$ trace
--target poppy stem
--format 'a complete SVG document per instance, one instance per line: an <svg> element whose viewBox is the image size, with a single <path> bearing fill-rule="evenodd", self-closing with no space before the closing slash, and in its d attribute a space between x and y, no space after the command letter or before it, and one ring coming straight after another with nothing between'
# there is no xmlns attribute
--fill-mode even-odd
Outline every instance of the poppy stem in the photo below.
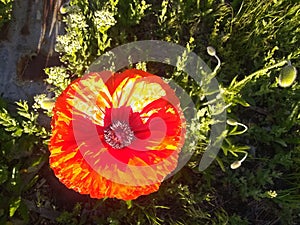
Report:
<svg viewBox="0 0 300 225"><path fill-rule="evenodd" d="M228 122L226 123L232 126L236 126L229 134L230 135L239 135L245 133L248 129L248 128L245 124L241 123L238 122L232 119L229 119L225 122ZM243 127L243 130L239 131L235 131L237 130L237 126L240 126Z"/></svg>
<svg viewBox="0 0 300 225"><path fill-rule="evenodd" d="M234 84L229 90L235 90L235 92L243 88L248 81L251 80L258 75L262 74L266 74L269 70L280 67L284 66L285 64L289 64L290 61L288 60L284 60L265 68L263 68L247 76L242 80Z"/></svg>
<svg viewBox="0 0 300 225"><path fill-rule="evenodd" d="M217 60L218 63L213 72L213 74L216 74L219 69L221 65L221 61L217 55L215 54L214 56Z"/></svg>
<svg viewBox="0 0 300 225"><path fill-rule="evenodd" d="M240 161L242 164L243 160L244 162L246 158L247 158L248 154L249 153L245 152L244 151L245 155Z"/></svg>

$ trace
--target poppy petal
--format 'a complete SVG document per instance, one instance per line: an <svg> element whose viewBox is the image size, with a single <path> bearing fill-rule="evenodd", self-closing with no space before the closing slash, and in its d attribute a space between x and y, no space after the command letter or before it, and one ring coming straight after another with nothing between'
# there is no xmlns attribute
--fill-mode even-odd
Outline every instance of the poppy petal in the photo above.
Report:
<svg viewBox="0 0 300 225"><path fill-rule="evenodd" d="M133 69L117 74L113 74L109 72L87 74L82 78L75 80L59 96L53 109L52 125L52 134L49 145L50 155L50 165L58 179L68 187L84 194L88 194L94 198L112 197L128 200L157 191L163 179L176 168L179 153L184 141L185 129L184 117L177 98L174 92L161 78L143 71ZM134 139L129 139L128 145L117 148L105 139L107 133L114 135L117 129L127 129L134 134ZM123 138L123 136L116 136L116 138Z"/></svg>

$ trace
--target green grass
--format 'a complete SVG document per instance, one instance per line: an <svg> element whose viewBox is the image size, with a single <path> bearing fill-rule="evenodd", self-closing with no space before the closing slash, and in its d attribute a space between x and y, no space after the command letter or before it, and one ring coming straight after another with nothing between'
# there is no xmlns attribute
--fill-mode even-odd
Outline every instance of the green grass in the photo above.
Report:
<svg viewBox="0 0 300 225"><path fill-rule="evenodd" d="M186 166L174 176L163 182L158 192L127 202L114 199L95 200L68 190L58 182L49 168L48 161L47 139L49 138L49 123L43 126L39 122L39 118L47 118L52 114L39 108L37 103L33 108L22 102L17 105L19 109L8 112L3 110L0 115L0 224L173 224L228 224L232 225L249 224L300 224L300 91L299 78L289 87L281 88L278 83L280 72L287 64L289 60L295 68L300 68L300 5L294 0L253 0L215 1L179 0L149 1L133 0L125 1L71 0L72 6L62 19L66 24L66 33L57 39L56 49L60 54L64 67L46 68L49 78L45 81L51 85L56 98L72 79L82 76L90 64L104 52L117 46L137 40L157 39L177 43L183 46L187 46L214 68L217 62L206 53L206 46L214 46L222 63L216 75L226 103L227 116L247 126L247 132L237 132L243 128L235 124L228 125L225 140L217 158L209 168L202 172L197 169L207 142L211 121L210 109L197 97L204 94L195 83L184 74L171 67L156 63L146 63L147 70L173 79L193 96L201 121L201 135L206 138L195 146L195 153ZM248 157L237 170L230 170L230 164L244 157L244 152L248 152ZM95 11L106 12L106 20L102 20ZM0 105L7 109L6 103L1 101ZM38 102L46 96L37 96Z"/></svg>

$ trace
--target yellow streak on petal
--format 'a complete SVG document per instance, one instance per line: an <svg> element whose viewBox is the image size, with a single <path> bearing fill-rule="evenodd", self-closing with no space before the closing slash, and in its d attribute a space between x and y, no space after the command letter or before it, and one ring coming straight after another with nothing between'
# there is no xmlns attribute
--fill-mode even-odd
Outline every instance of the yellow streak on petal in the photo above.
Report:
<svg viewBox="0 0 300 225"><path fill-rule="evenodd" d="M178 141L174 141L174 137L170 136L172 137L165 137L164 140L160 141L155 141L157 140L151 141L151 146L147 146L146 148L150 150L160 150L164 149L169 150L174 150L174 151L178 149L178 145L174 145L173 143L178 143Z"/></svg>
<svg viewBox="0 0 300 225"><path fill-rule="evenodd" d="M65 122L67 126L68 125L69 125L71 120L73 119L71 118L64 113L60 111L57 111L56 114L57 114L57 118L56 123L61 122Z"/></svg>
<svg viewBox="0 0 300 225"><path fill-rule="evenodd" d="M176 150L177 148L177 146L171 145L167 145L166 148L168 150Z"/></svg>
<svg viewBox="0 0 300 225"><path fill-rule="evenodd" d="M174 108L170 107L166 110L166 114L167 113L175 114L175 112Z"/></svg>
<svg viewBox="0 0 300 225"><path fill-rule="evenodd" d="M153 109L152 109L147 112L140 114L142 116L140 116L143 122L146 123L149 118L154 114L159 112L160 109L159 108L155 108Z"/></svg>
<svg viewBox="0 0 300 225"><path fill-rule="evenodd" d="M70 99L68 103L71 105L74 105L74 113L79 115L86 116L93 120L96 124L103 125L103 120L106 107L110 107L111 97L109 92L107 88L102 79L96 79L92 77L89 79L85 79L80 81L80 85L75 87L74 88L76 92L74 99Z"/></svg>
<svg viewBox="0 0 300 225"><path fill-rule="evenodd" d="M130 158L127 164L130 166L148 166L148 165L145 161L138 157L134 157Z"/></svg>
<svg viewBox="0 0 300 225"><path fill-rule="evenodd" d="M52 167L53 166L55 167L60 165L60 164L65 162L71 159L75 156L77 152L72 152L62 157L58 160L57 161L52 163Z"/></svg>
<svg viewBox="0 0 300 225"><path fill-rule="evenodd" d="M51 151L51 155L54 156L63 152L61 151L62 149L62 147L61 146L57 148L52 148Z"/></svg>
<svg viewBox="0 0 300 225"><path fill-rule="evenodd" d="M113 107L127 106L131 106L134 112L140 112L145 106L154 101L166 95L165 91L160 84L156 83L150 83L146 81L148 80L142 79L139 80L140 76L136 76L135 78L125 79L116 89L112 97L113 101Z"/></svg>

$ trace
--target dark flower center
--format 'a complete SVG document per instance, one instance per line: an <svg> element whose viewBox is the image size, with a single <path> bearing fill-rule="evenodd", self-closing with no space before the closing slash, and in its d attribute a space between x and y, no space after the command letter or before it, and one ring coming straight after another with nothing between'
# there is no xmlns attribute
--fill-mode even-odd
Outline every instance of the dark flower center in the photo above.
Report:
<svg viewBox="0 0 300 225"><path fill-rule="evenodd" d="M104 139L108 145L109 144L112 147L116 149L120 149L125 147L131 144L134 139L134 133L126 122L116 120L118 121L115 121L109 126L104 130Z"/></svg>

